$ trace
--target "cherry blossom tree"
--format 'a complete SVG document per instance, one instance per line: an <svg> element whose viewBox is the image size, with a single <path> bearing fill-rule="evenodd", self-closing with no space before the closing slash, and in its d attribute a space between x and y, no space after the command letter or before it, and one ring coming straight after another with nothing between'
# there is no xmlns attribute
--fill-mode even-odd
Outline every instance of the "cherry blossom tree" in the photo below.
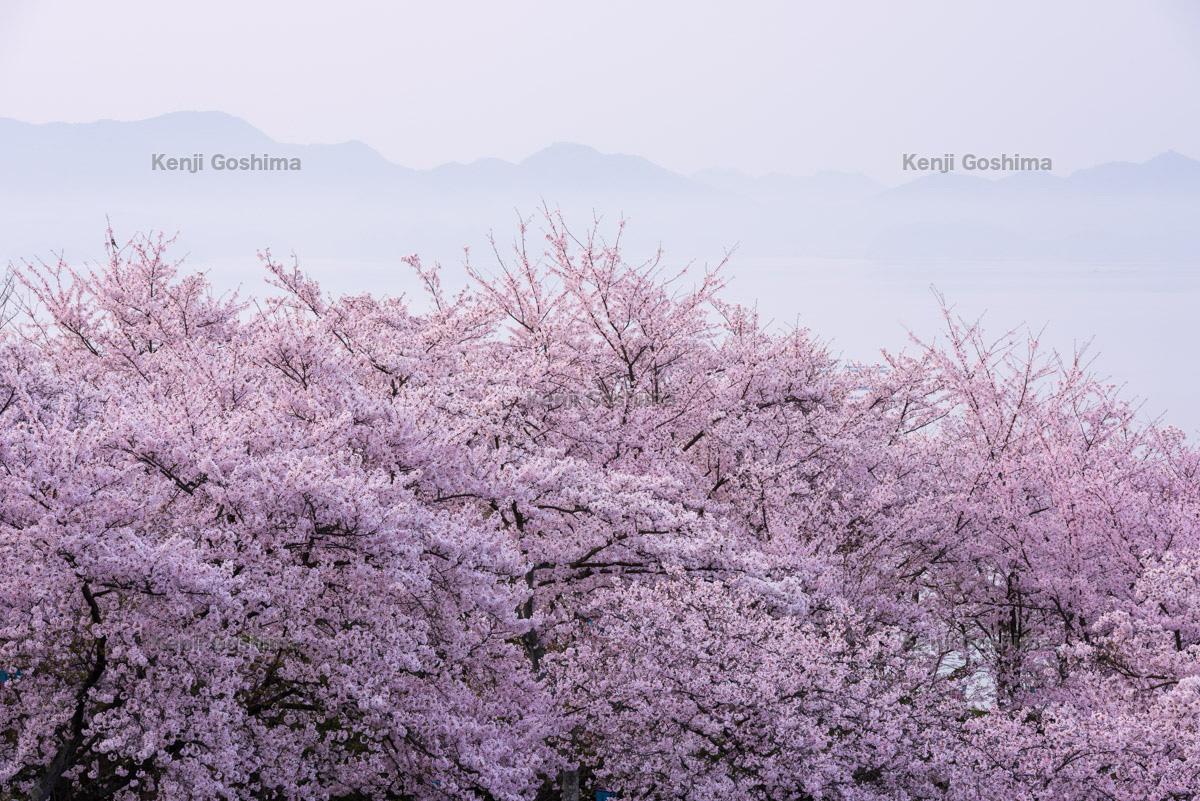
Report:
<svg viewBox="0 0 1200 801"><path fill-rule="evenodd" d="M445 291L438 268L410 259L427 297L330 296L298 268L261 254L270 288L258 301L214 296L204 277L169 260L169 240L137 237L92 271L45 263L17 270L24 310L0 335L0 774L0 799L578 799L603 788L636 799L1188 799L1200 797L1200 458L1179 431L1145 422L1078 357L1044 353L1035 337L997 337L947 311L944 336L862 366L839 362L806 330L777 330L722 297L724 263L708 271L669 271L662 256L631 264L597 226L578 236L548 213L541 240L527 227L456 295Z"/></svg>
<svg viewBox="0 0 1200 801"><path fill-rule="evenodd" d="M304 316L289 302L273 300L252 315L234 298L211 298L200 275L178 277L160 241L135 241L91 277L59 265L27 272L24 281L43 312L5 344L1 382L4 388L3 589L7 603L0 635L0 663L20 669L22 677L4 684L0 729L6 733L0 779L24 798L524 797L539 770L543 697L516 643L528 624L518 620L522 558L485 514L423 502L415 485L431 468L453 470L440 444L414 429L405 398L377 390L379 369L331 336L332 323Z"/></svg>

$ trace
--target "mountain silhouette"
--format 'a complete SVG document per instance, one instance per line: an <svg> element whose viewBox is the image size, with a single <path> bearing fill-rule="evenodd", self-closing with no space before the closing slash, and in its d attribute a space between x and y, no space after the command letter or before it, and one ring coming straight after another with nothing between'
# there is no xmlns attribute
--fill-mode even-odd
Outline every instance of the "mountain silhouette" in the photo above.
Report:
<svg viewBox="0 0 1200 801"><path fill-rule="evenodd" d="M330 259L341 256L389 261L418 250L453 255L464 245L480 246L488 230L511 231L515 214L530 215L545 203L585 226L595 216L631 219L632 243L648 251L663 242L683 257L712 258L736 243L744 254L776 256L813 255L881 259L973 258L1138 259L1193 262L1200 257L1200 235L1194 222L1200 203L1200 162L1172 150L1141 163L1112 162L1063 176L1032 172L983 177L965 172L922 175L892 188L853 172L753 176L724 168L683 175L635 155L605 153L583 144L555 143L517 162L491 158L418 170L394 163L364 143L302 144L279 142L243 120L221 112L176 112L145 120L33 124L0 118L0 256L6 261L67 249L93 253L107 214L126 232L151 228L182 231L207 254L241 256L265 245ZM301 160L301 170L219 172L207 160L219 153L235 156L267 155ZM178 157L204 153L205 169L196 172L152 170L155 153Z"/></svg>

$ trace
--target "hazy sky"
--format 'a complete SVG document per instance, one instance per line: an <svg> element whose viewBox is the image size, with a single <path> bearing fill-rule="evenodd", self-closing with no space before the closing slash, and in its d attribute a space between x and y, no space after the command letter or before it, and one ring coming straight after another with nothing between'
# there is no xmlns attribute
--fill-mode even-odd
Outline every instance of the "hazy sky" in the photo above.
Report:
<svg viewBox="0 0 1200 801"><path fill-rule="evenodd" d="M1200 3L1174 2L870 2L507 2L209 2L199 5L133 0L0 0L0 115L29 121L135 119L174 110L217 109L240 115L278 139L301 142L364 140L395 161L417 167L493 155L516 160L554 141L577 141L605 150L636 153L682 172L719 164L754 172L846 169L894 178L903 152L1014 153L1052 157L1058 171L1115 159L1141 160L1170 147L1200 157Z"/></svg>

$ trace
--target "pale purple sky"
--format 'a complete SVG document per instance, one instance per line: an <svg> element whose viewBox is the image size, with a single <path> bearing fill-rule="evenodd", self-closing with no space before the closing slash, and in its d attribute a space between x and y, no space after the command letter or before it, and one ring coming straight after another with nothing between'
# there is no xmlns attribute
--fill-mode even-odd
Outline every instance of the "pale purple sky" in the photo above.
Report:
<svg viewBox="0 0 1200 801"><path fill-rule="evenodd" d="M734 2L406 2L380 3L212 2L188 6L145 0L0 0L0 115L30 121L136 119L176 110L221 110L243 117L279 140L305 142L363 139L393 160L416 168L492 155L516 160L554 141L580 141L606 151L635 153L682 172L719 164L753 172L845 169L894 178L903 152L1012 153L1052 157L1058 172L1113 159L1141 160L1171 147L1200 157L1200 3L1069 0L1062 2Z"/></svg>

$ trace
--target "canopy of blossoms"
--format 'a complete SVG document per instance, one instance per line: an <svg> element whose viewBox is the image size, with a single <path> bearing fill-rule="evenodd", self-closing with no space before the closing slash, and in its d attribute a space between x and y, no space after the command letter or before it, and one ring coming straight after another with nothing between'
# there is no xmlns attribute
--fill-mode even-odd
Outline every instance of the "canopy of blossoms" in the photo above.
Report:
<svg viewBox="0 0 1200 801"><path fill-rule="evenodd" d="M263 257L270 288L255 300L214 295L203 276L175 264L163 238L135 238L94 269L44 263L17 270L16 314L0 338L0 799L568 799L606 790L627 799L1180 801L1200 796L1200 458L1178 430L1145 423L1076 357L1060 357L1012 334L993 339L947 312L945 335L864 366L839 363L805 330L783 330L722 299L721 271L672 274L660 262L626 263L615 236L574 235L551 215L542 235L526 231L458 295L443 291L437 270L410 259L428 293L417 305L389 296L330 296L297 268Z"/></svg>

